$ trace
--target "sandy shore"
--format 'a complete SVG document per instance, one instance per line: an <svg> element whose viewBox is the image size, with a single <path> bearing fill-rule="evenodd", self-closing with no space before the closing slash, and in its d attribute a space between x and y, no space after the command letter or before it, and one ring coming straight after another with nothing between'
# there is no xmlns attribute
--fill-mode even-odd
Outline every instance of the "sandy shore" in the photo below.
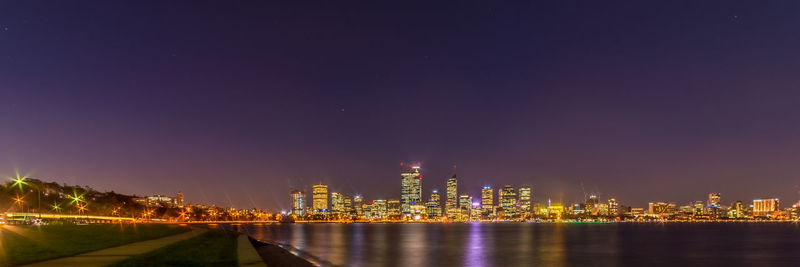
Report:
<svg viewBox="0 0 800 267"><path fill-rule="evenodd" d="M297 256L286 250L276 245L275 245L262 242L249 238L254 247L266 264L270 267L292 267L296 266L305 267L310 267L317 266Z"/></svg>

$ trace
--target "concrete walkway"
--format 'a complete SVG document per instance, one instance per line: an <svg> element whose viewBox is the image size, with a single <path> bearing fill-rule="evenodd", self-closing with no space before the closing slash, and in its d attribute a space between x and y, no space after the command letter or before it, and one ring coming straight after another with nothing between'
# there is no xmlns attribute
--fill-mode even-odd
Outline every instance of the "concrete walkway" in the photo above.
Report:
<svg viewBox="0 0 800 267"><path fill-rule="evenodd" d="M246 234L239 234L237 241L237 246L238 262L239 266L254 266L265 267L267 266L264 262L261 257L253 246Z"/></svg>
<svg viewBox="0 0 800 267"><path fill-rule="evenodd" d="M199 228L194 228L189 232L170 236L156 239L138 242L91 252L74 256L61 258L35 263L28 266L104 266L121 261L129 257L149 252L167 245L194 237L207 231L207 229Z"/></svg>

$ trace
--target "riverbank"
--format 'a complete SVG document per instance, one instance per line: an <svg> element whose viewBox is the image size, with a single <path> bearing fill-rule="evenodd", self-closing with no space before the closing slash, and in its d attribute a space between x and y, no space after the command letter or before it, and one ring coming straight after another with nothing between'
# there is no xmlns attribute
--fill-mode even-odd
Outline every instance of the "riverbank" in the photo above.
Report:
<svg viewBox="0 0 800 267"><path fill-rule="evenodd" d="M279 246L256 240L250 237L249 239L251 243L265 263L270 267L292 267L296 266L301 267L311 267L318 266L302 258Z"/></svg>

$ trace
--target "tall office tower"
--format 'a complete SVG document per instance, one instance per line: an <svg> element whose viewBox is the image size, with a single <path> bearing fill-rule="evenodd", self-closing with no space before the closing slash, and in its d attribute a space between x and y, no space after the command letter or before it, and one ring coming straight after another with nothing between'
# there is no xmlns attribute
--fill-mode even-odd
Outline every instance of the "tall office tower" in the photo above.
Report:
<svg viewBox="0 0 800 267"><path fill-rule="evenodd" d="M608 215L612 217L615 217L619 215L619 211L618 204L615 198L610 198L608 201Z"/></svg>
<svg viewBox="0 0 800 267"><path fill-rule="evenodd" d="M707 204L711 207L719 207L720 205L721 196L719 193L715 193L711 192L713 193L709 193L708 201Z"/></svg>
<svg viewBox="0 0 800 267"><path fill-rule="evenodd" d="M455 173L451 178L447 180L446 189L446 199L445 206L447 213L447 217L451 220L456 218L458 214L458 204L457 181L457 177Z"/></svg>
<svg viewBox="0 0 800 267"><path fill-rule="evenodd" d="M298 190L294 190L289 194L291 194L292 208L292 214L299 216L303 216L304 214L306 205L305 192Z"/></svg>
<svg viewBox="0 0 800 267"><path fill-rule="evenodd" d="M406 170L401 172L401 210L403 214L412 214L412 205L422 205L421 185L421 181L420 166L413 166L410 170Z"/></svg>
<svg viewBox="0 0 800 267"><path fill-rule="evenodd" d="M715 193L711 192L713 193L709 193L706 210L706 214L712 217L713 218L721 217L723 214L720 204L721 197L719 193Z"/></svg>
<svg viewBox="0 0 800 267"><path fill-rule="evenodd" d="M522 186L519 190L519 200L520 214L523 218L527 218L531 216L531 197L532 199L531 191L531 187L529 186Z"/></svg>
<svg viewBox="0 0 800 267"><path fill-rule="evenodd" d="M343 213L344 213L345 209L344 204L344 196L341 194L336 192L332 192L331 195L331 212L334 214L339 215Z"/></svg>
<svg viewBox="0 0 800 267"><path fill-rule="evenodd" d="M345 195L343 199L344 213L345 214L349 216L356 214L353 206L353 197L349 195Z"/></svg>
<svg viewBox="0 0 800 267"><path fill-rule="evenodd" d="M694 201L692 204L694 210L694 214L695 216L699 215L703 215L705 212L705 206L702 201Z"/></svg>
<svg viewBox="0 0 800 267"><path fill-rule="evenodd" d="M515 189L509 185L505 185L501 191L501 206L504 213L504 218L509 219L507 218L512 218L517 214L515 213L516 207L516 196Z"/></svg>
<svg viewBox="0 0 800 267"><path fill-rule="evenodd" d="M598 200L596 195L592 194L593 195L590 195L588 199L585 200L584 207L585 213L590 214L592 214L596 212L596 205L598 204Z"/></svg>
<svg viewBox="0 0 800 267"><path fill-rule="evenodd" d="M441 217L440 197L438 191L439 190L433 190L430 199L426 204L426 211L428 215L429 218L434 219Z"/></svg>
<svg viewBox="0 0 800 267"><path fill-rule="evenodd" d="M313 209L316 214L322 214L328 211L328 185L319 185L314 185L312 188Z"/></svg>
<svg viewBox="0 0 800 267"><path fill-rule="evenodd" d="M494 206L493 197L493 189L489 186L485 186L482 188L481 195L481 207L483 212L483 216L490 217L494 216L493 211Z"/></svg>
<svg viewBox="0 0 800 267"><path fill-rule="evenodd" d="M459 208L463 210L467 210L471 209L472 205L471 197L468 195L460 195L459 198Z"/></svg>
<svg viewBox="0 0 800 267"><path fill-rule="evenodd" d="M179 208L183 208L184 206L184 194L180 192L178 192L176 196L176 203Z"/></svg>
<svg viewBox="0 0 800 267"><path fill-rule="evenodd" d="M765 198L761 199L753 199L753 216L758 217L769 216L773 213L779 209L779 198Z"/></svg>
<svg viewBox="0 0 800 267"><path fill-rule="evenodd" d="M363 208L362 203L363 205L363 197L359 195L356 195L353 199L353 206L355 213L356 216L360 216L359 217L364 215Z"/></svg>

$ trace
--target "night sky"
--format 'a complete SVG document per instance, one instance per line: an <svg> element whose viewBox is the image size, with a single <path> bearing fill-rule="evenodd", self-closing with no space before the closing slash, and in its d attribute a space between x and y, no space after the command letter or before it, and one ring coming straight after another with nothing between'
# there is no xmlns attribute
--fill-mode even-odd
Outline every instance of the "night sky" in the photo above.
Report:
<svg viewBox="0 0 800 267"><path fill-rule="evenodd" d="M599 192L602 200L614 195L622 204L643 207L649 201L673 201L679 204L706 199L708 192L720 192L724 204L761 197L780 197L784 206L797 202L800 179L800 1L631 1L612 4L607 1L553 1L546 3L491 1L393 1L277 3L273 1L183 1L136 1L122 4L115 1L9 1L0 5L0 174L11 175L16 168L39 179L140 195L185 193L187 201L275 210L288 208L290 190L324 182L334 191L363 195L368 199L400 198L400 161L422 162L424 200L433 188L443 189L456 164L461 188L477 198L481 185L532 185L536 202L550 198L569 202L583 200L583 192Z"/></svg>

